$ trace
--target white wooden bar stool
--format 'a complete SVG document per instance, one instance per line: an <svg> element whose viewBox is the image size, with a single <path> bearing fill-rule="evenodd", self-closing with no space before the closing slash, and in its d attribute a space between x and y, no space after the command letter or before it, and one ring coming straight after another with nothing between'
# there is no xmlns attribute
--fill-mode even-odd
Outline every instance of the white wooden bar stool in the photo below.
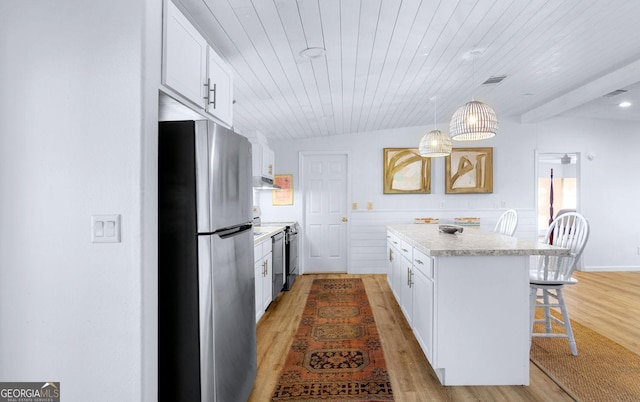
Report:
<svg viewBox="0 0 640 402"><path fill-rule="evenodd" d="M513 209L509 209L502 214L499 219L494 229L494 232L497 233L510 236L513 236L517 227L518 221L518 217L517 212Z"/></svg>
<svg viewBox="0 0 640 402"><path fill-rule="evenodd" d="M568 338L571 351L573 355L577 355L577 349L568 313L562 291L565 285L574 284L578 281L571 276L586 244L589 234L589 225L586 219L579 213L571 212L557 216L550 226L545 237L545 243L569 249L571 254L564 256L544 256L538 257L536 266L530 270L530 311L531 337L561 337ZM564 327L565 333L552 333L552 323L557 323ZM562 314L562 321L551 314L551 307L559 307ZM535 308L542 308L544 312L544 318L540 320L535 320ZM545 332L534 332L534 323L545 323Z"/></svg>

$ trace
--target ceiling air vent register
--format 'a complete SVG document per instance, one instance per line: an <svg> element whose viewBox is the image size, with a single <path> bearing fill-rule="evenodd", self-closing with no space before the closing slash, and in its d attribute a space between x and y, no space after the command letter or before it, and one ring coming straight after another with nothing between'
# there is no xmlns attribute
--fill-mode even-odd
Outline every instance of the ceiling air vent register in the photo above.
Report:
<svg viewBox="0 0 640 402"><path fill-rule="evenodd" d="M505 75L501 75L503 76L492 76L490 77L481 84L482 85L490 85L497 84L501 82L508 77Z"/></svg>
<svg viewBox="0 0 640 402"><path fill-rule="evenodd" d="M618 89L604 95L604 97L609 98L620 95L627 92L627 90L622 89Z"/></svg>

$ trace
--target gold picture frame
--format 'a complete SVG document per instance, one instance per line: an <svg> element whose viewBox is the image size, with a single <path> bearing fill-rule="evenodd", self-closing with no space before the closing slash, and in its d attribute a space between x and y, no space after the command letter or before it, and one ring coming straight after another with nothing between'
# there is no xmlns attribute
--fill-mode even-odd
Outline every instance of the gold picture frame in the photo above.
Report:
<svg viewBox="0 0 640 402"><path fill-rule="evenodd" d="M489 147L483 148L453 148L450 155L445 157L445 194L470 193L493 193L493 148Z"/></svg>
<svg viewBox="0 0 640 402"><path fill-rule="evenodd" d="M283 174L279 175L274 175L274 184L280 186L280 189L276 189L272 190L272 203L274 206L293 205L293 191L292 174Z"/></svg>
<svg viewBox="0 0 640 402"><path fill-rule="evenodd" d="M418 152L418 148L383 148L383 172L384 194L429 194L431 191L431 159L422 157Z"/></svg>

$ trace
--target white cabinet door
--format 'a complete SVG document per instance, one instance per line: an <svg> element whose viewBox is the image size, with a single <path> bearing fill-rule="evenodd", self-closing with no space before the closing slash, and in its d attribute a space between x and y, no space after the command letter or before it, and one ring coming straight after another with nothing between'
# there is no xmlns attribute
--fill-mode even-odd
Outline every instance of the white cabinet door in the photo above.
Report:
<svg viewBox="0 0 640 402"><path fill-rule="evenodd" d="M433 261L429 258L417 258L414 253L414 276L413 299L413 318L412 322L414 334L427 358L433 365L433 354L434 302L434 282L433 277L429 275L432 271L433 267Z"/></svg>
<svg viewBox="0 0 640 402"><path fill-rule="evenodd" d="M264 260L260 257L255 263L255 298L256 320L257 323L264 313L263 302L263 293L264 271Z"/></svg>
<svg viewBox="0 0 640 402"><path fill-rule="evenodd" d="M389 254L392 256L389 267L390 272L388 273L389 277L389 283L398 303L400 303L400 297L399 286L401 282L401 261L402 257L399 250L400 244L400 240L393 234L387 231L388 245L390 248Z"/></svg>
<svg viewBox="0 0 640 402"><path fill-rule="evenodd" d="M392 283L392 289L398 303L401 304L401 295L403 282L403 278L407 279L403 274L404 265L402 262L402 257L399 249L394 246L393 251L394 258L392 262L392 276L393 274Z"/></svg>
<svg viewBox="0 0 640 402"><path fill-rule="evenodd" d="M389 238L387 242L387 268L386 272L387 276L387 280L390 287L393 288L393 260L395 257L391 239Z"/></svg>
<svg viewBox="0 0 640 402"><path fill-rule="evenodd" d="M254 247L255 271L255 286L256 322L261 318L272 300L272 248L271 241L267 240Z"/></svg>
<svg viewBox="0 0 640 402"><path fill-rule="evenodd" d="M208 48L208 56L207 81L205 87L205 91L206 111L229 126L232 126L233 110L233 75L231 70L215 52L212 48Z"/></svg>
<svg viewBox="0 0 640 402"><path fill-rule="evenodd" d="M267 145L259 143L253 143L252 146L252 152L253 174L255 176L260 176L269 178L274 179L274 153Z"/></svg>
<svg viewBox="0 0 640 402"><path fill-rule="evenodd" d="M400 297L400 304L405 317L410 325L412 324L413 310L413 274L411 261L403 256L402 261L403 280Z"/></svg>
<svg viewBox="0 0 640 402"><path fill-rule="evenodd" d="M263 146L262 170L264 176L273 179L274 177L274 153L269 147Z"/></svg>
<svg viewBox="0 0 640 402"><path fill-rule="evenodd" d="M164 37L163 70L163 84L172 89L202 108L204 104L203 96L207 62L207 52L208 46L207 42L171 1L167 1L167 12L165 22Z"/></svg>

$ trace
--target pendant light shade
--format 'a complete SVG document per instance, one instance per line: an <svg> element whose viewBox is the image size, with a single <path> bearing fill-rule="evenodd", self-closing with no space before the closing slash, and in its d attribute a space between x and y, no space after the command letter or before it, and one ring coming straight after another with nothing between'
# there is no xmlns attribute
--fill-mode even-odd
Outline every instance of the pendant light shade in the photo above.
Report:
<svg viewBox="0 0 640 402"><path fill-rule="evenodd" d="M434 102L434 129L425 134L420 141L418 150L420 155L424 157L440 157L450 155L452 148L452 142L450 137L446 134L436 129L437 119L437 97L435 96L430 99Z"/></svg>
<svg viewBox="0 0 640 402"><path fill-rule="evenodd" d="M419 154L424 157L437 157L446 156L451 153L452 145L451 138L447 135L439 130L434 129L423 136L419 144Z"/></svg>
<svg viewBox="0 0 640 402"><path fill-rule="evenodd" d="M450 137L455 140L460 141L469 141L486 139L495 136L498 128L498 123L496 114L492 108L486 104L478 101L473 100L458 108L452 117L450 123Z"/></svg>

